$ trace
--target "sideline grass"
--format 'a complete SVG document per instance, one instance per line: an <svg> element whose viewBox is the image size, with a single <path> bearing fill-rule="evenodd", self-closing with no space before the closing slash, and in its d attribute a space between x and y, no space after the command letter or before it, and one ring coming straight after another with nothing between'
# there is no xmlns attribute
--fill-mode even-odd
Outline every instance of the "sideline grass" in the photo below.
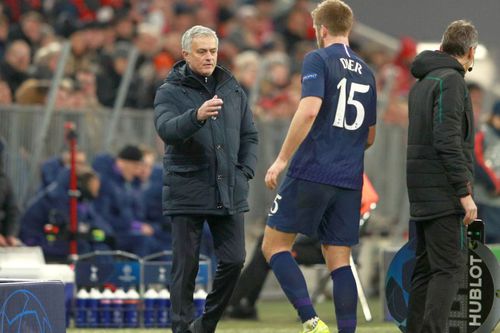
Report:
<svg viewBox="0 0 500 333"><path fill-rule="evenodd" d="M217 333L296 333L300 331L301 327L294 310L285 300L280 301L264 301L259 303L259 321L246 321L224 320L220 322L217 329ZM358 306L358 326L357 333L398 333L400 332L394 324L382 321L382 314L379 301L374 299L369 302L372 313L374 317L373 321L369 323L366 322ZM151 333L170 333L171 329L143 329L70 329L67 333L105 333L109 332L122 333L136 333L140 332ZM332 303L328 301L317 305L316 309L321 318L328 324L332 333L337 333L336 326L333 316L333 307ZM493 332L500 333L500 326Z"/></svg>

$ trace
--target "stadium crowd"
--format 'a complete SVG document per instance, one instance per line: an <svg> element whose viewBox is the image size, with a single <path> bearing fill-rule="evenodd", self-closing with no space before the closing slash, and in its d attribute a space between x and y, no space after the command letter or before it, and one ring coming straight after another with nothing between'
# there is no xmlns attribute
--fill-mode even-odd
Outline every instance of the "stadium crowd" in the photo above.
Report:
<svg viewBox="0 0 500 333"><path fill-rule="evenodd" d="M56 100L56 109L89 109L113 107L120 83L128 65L130 50L135 47L139 54L124 106L142 112L151 112L155 92L174 64L182 58L180 43L181 34L189 27L198 24L213 28L220 38L218 63L231 69L249 96L254 117L262 122L290 121L300 97L301 82L300 71L304 55L316 47L310 12L314 1L230 0L73 0L67 1L21 0L0 2L0 105L44 105L65 41L70 43L70 55ZM125 144L116 155L103 154L88 162L83 151L78 154L78 182L80 193L78 211L81 233L80 252L106 248L127 250L141 256L170 248L169 220L161 215L161 197L162 169L156 163L156 153L148 148ZM68 223L68 153L64 152L41 165L41 188L19 215L13 207L11 188L0 166L1 184L0 191L0 246L18 245L19 240L28 245L41 245L48 260L64 261L67 255L67 240L59 229ZM389 90L389 102L386 110L378 110L380 121L403 128L407 127L407 94L414 81L408 68L416 54L416 42L405 36L398 53L394 55L380 47L352 42L352 47L371 65L377 76L379 91ZM500 220L500 166L486 162L500 148L500 107L497 103L487 123L478 125L479 132L476 147L477 176L481 189L480 205L489 223ZM284 133L260 133L273 137L261 142L282 141ZM474 106L477 113L490 114L478 102ZM210 236L207 232L205 251L210 254ZM500 235L492 234L489 242L500 242ZM260 146L259 154L270 147ZM480 85L471 85L471 89L481 89Z"/></svg>

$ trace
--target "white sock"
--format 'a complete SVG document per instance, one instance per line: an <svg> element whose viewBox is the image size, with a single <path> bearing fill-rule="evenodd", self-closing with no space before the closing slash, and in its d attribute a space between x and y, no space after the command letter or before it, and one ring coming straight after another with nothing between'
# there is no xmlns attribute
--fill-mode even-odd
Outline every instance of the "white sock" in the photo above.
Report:
<svg viewBox="0 0 500 333"><path fill-rule="evenodd" d="M316 327L317 323L318 325L319 317L317 317L317 316L310 319L303 323L303 326L305 330L312 330Z"/></svg>

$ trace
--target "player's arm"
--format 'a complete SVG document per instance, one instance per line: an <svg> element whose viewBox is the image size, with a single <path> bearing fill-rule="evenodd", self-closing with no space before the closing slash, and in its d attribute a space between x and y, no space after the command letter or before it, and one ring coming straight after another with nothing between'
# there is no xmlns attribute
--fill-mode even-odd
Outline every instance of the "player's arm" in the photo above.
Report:
<svg viewBox="0 0 500 333"><path fill-rule="evenodd" d="M374 143L376 134L376 126L374 125L372 126L370 126L369 129L367 140L365 147L365 151L366 150L371 147Z"/></svg>
<svg viewBox="0 0 500 333"><path fill-rule="evenodd" d="M271 190L277 187L277 179L279 175L286 167L290 159L309 133L321 107L322 99L314 96L310 96L302 98L290 125L288 132L279 154L276 160L267 172L265 179L266 184Z"/></svg>

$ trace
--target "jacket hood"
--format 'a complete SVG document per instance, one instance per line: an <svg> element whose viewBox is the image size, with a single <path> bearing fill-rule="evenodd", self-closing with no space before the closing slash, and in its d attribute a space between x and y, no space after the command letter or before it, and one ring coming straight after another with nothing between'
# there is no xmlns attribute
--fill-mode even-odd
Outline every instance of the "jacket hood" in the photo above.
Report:
<svg viewBox="0 0 500 333"><path fill-rule="evenodd" d="M453 57L446 53L439 51L423 51L417 56L412 64L411 69L411 73L415 78L420 79L424 77L429 73L434 70L444 68L449 68L457 70L463 76L465 73L463 66Z"/></svg>
<svg viewBox="0 0 500 333"><path fill-rule="evenodd" d="M187 64L185 60L182 60L177 62L169 73L165 81L171 83L179 85L183 85L194 88L198 89L203 86L202 82L187 70ZM221 66L217 65L212 75L214 76L218 83L218 85L222 84L225 81L232 78L232 74L228 70Z"/></svg>

